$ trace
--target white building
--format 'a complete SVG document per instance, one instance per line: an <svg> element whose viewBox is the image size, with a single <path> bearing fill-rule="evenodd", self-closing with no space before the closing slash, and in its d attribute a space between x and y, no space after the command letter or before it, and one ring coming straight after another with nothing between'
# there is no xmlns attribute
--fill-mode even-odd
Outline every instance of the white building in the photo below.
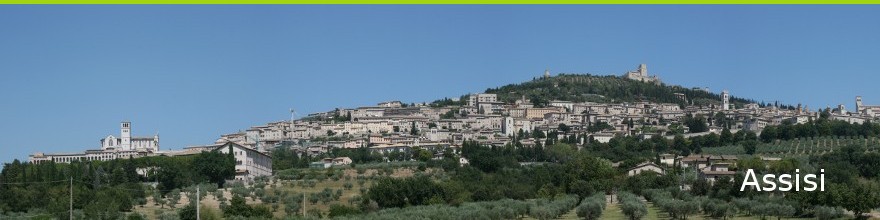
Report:
<svg viewBox="0 0 880 220"><path fill-rule="evenodd" d="M497 95L495 94L489 94L482 93L478 94L473 94L469 95L468 105L473 107L477 107L479 103L492 103L497 102Z"/></svg>
<svg viewBox="0 0 880 220"><path fill-rule="evenodd" d="M144 151L155 152L159 151L159 138L158 134L151 137L143 136L145 137L132 137L131 122L125 121L121 122L120 135L118 138L112 135L109 135L103 139L100 140L102 150L103 150Z"/></svg>
<svg viewBox="0 0 880 220"><path fill-rule="evenodd" d="M117 159L121 159L144 156L159 151L159 136L147 137L131 137L131 123L127 121L121 122L120 133L120 138L110 135L100 140L101 148L97 149L87 150L82 153L47 153L37 152L29 156L30 163L40 163L50 161L57 163L69 163L75 161L107 161Z"/></svg>
<svg viewBox="0 0 880 220"><path fill-rule="evenodd" d="M229 154L231 150L235 160L235 180L252 180L256 177L263 176L272 176L272 161L271 156L253 149L242 146L233 142L226 142L225 144L212 145L213 151Z"/></svg>
<svg viewBox="0 0 880 220"><path fill-rule="evenodd" d="M858 113L867 116L872 117L876 117L880 116L880 106L876 105L863 105L861 96L856 96L856 109Z"/></svg>
<svg viewBox="0 0 880 220"><path fill-rule="evenodd" d="M665 174L665 170L661 167L656 165L656 164L649 162L644 162L628 170L627 175L628 176L634 176L647 171L651 171L661 175Z"/></svg>
<svg viewBox="0 0 880 220"><path fill-rule="evenodd" d="M727 90L723 90L721 94L722 98L722 109L725 110L730 110L729 95L729 94Z"/></svg>
<svg viewBox="0 0 880 220"><path fill-rule="evenodd" d="M515 128L514 119L511 117L504 117L504 119L502 122L502 133L503 133L507 136L511 136L515 135L517 131Z"/></svg>

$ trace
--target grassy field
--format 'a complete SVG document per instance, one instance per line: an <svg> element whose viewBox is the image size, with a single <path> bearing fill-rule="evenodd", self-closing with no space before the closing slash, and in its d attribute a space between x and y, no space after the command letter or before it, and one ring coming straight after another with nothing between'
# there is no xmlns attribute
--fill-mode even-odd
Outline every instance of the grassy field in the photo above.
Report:
<svg viewBox="0 0 880 220"><path fill-rule="evenodd" d="M827 153L848 145L855 145L864 147L866 151L871 152L880 151L880 139L875 137L867 138L857 136L847 137L840 137L833 136L829 137L803 138L788 140L777 140L770 143L760 143L757 147L755 155L775 157L802 156L814 155ZM720 147L702 148L703 153L710 154L744 155L745 151L741 145L729 145Z"/></svg>

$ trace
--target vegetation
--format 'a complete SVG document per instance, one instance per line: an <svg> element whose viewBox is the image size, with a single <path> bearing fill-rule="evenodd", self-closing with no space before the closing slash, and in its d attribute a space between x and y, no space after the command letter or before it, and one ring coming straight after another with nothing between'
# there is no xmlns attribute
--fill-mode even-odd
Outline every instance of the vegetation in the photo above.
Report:
<svg viewBox="0 0 880 220"><path fill-rule="evenodd" d="M762 131L760 138L763 142L768 143L776 139L789 140L800 138L813 137L838 136L850 136L877 137L880 133L880 124L872 123L869 121L860 124L837 120L830 120L830 109L826 109L821 112L818 120L800 124L792 124L787 121L779 126L766 126Z"/></svg>
<svg viewBox="0 0 880 220"><path fill-rule="evenodd" d="M17 160L5 165L0 177L0 209L4 212L13 212L22 213L37 209L44 209L47 214L57 218L65 219L69 217L70 189L73 190L73 208L80 210L85 218L94 219L113 219L124 216L119 212L130 212L135 205L144 205L149 190L153 190L160 198L172 191L201 182L222 182L218 179L231 179L234 174L234 163L231 155L214 152L206 152L197 155L184 157L152 157L106 161L75 161L69 164L57 164L50 161L38 164L22 163ZM157 189L151 189L140 183L146 181L158 181ZM143 176L136 173L139 168L149 171Z"/></svg>
<svg viewBox="0 0 880 220"><path fill-rule="evenodd" d="M567 212L573 208L577 205L578 200L576 195L566 195L562 196L559 196L559 198L553 199L541 199L535 200L535 205L529 209L529 215L534 218L543 220L552 219L556 218Z"/></svg>
<svg viewBox="0 0 880 220"><path fill-rule="evenodd" d="M551 100L560 100L578 102L619 102L648 101L664 103L677 103L684 106L685 101L677 97L676 93L685 94L695 105L706 106L719 103L720 95L697 89L689 89L678 86L668 86L625 79L617 76L599 76L587 74L583 75L575 74L562 74L546 79L539 79L519 84L512 84L496 88L486 89L486 93L497 94L499 101L511 103L524 97L528 98L538 107L544 106ZM731 97L731 103L740 106L754 101Z"/></svg>
<svg viewBox="0 0 880 220"><path fill-rule="evenodd" d="M629 220L635 220L643 218L647 213L647 207L644 202L639 199L638 197L633 194L626 192L620 192L618 195L620 207L622 212L626 215Z"/></svg>
<svg viewBox="0 0 880 220"><path fill-rule="evenodd" d="M599 219L606 206L606 201L604 193L598 193L583 199L577 207L576 212L578 217L588 220L592 220Z"/></svg>

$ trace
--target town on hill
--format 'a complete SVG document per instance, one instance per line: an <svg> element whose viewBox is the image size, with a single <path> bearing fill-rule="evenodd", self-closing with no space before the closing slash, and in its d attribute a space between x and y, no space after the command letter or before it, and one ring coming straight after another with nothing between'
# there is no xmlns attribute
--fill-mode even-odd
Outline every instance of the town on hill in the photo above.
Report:
<svg viewBox="0 0 880 220"><path fill-rule="evenodd" d="M290 119L257 125L238 132L220 135L215 142L176 150L161 150L158 136L132 137L133 122L121 122L119 136L109 135L100 140L100 146L75 153L34 152L27 162L15 161L5 166L0 180L0 219L12 218L145 219L268 219L313 218L372 219L424 218L429 219L520 219L526 216L539 219L577 218L590 219L686 219L690 217L759 219L774 217L835 219L845 216L860 218L875 215L880 202L879 124L880 106L864 105L859 95L855 97L856 109L848 110L843 106L811 109L807 106L762 102L734 96L729 92L669 85L642 64L631 71L609 76L545 72L528 81L432 102L410 103L394 100L361 107L339 108L298 117L292 109ZM815 172L821 167L829 177L826 192L774 192L738 191L745 168L765 173Z"/></svg>

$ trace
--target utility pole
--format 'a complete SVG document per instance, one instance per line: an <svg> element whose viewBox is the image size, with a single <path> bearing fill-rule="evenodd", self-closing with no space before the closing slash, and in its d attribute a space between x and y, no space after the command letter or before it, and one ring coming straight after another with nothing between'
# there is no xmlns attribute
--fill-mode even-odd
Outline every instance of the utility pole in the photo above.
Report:
<svg viewBox="0 0 880 220"><path fill-rule="evenodd" d="M69 192L70 196L69 207L69 219L72 220L73 220L73 208L72 210L73 204L73 196L72 191L73 193L72 181L73 179L71 174L70 181L70 188Z"/></svg>
<svg viewBox="0 0 880 220"><path fill-rule="evenodd" d="M196 209L196 219L199 220L200 220L200 185L197 185L196 200L196 205L195 203Z"/></svg>
<svg viewBox="0 0 880 220"><path fill-rule="evenodd" d="M306 215L306 198L305 193L303 193L302 206L302 214L303 212L302 216L305 217Z"/></svg>

